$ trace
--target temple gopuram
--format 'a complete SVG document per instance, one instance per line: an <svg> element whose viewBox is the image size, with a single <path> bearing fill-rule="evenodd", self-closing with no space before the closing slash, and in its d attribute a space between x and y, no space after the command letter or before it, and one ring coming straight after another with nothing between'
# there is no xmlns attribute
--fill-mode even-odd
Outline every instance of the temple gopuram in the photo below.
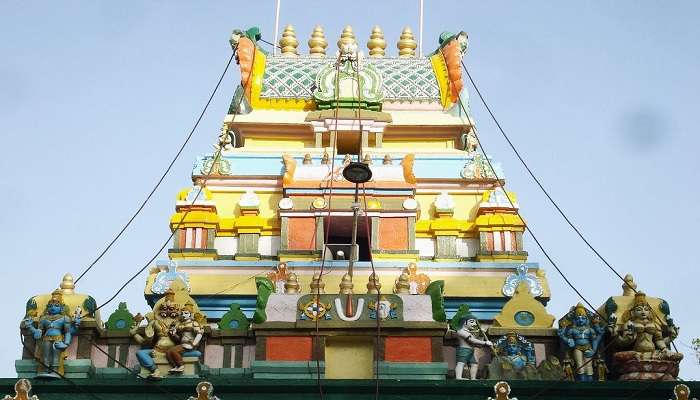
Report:
<svg viewBox="0 0 700 400"><path fill-rule="evenodd" d="M15 364L17 378L0 379L6 399L263 399L284 398L373 399L690 399L700 388L695 382L679 382L679 364L683 357L673 345L679 331L666 300L643 292L643 284L627 274L619 291L591 306L574 298L566 315L551 315L546 308L552 297L543 265L530 259L523 239L526 229L516 194L506 189L505 174L496 158L482 151L470 111L462 64L469 45L466 32L440 34L430 54L419 55L411 28L404 28L392 55L381 27L372 28L364 47L350 25L332 39L317 25L308 40L308 54L302 54L294 27L287 25L274 52L264 43L258 29L234 30L230 40L241 75L212 152L195 159L190 184L183 184L168 222L173 236L166 255L149 269L143 292L149 308L139 309L121 302L110 315L91 295L80 294L71 274L56 277L58 286L29 297L23 318L18 323L22 341Z"/></svg>

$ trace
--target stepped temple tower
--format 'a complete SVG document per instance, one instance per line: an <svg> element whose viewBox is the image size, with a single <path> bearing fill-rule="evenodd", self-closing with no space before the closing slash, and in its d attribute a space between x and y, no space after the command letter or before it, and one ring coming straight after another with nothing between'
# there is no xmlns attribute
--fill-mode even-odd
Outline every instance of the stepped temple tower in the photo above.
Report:
<svg viewBox="0 0 700 400"><path fill-rule="evenodd" d="M198 399L214 399L213 386L222 398L275 398L287 390L292 398L308 398L321 392L334 399L385 392L403 398L451 397L508 399L511 388L546 399L562 398L577 386L579 398L602 398L601 393L648 398L687 398L693 385L675 385L681 355L672 348L678 331L665 300L645 295L628 275L621 296L612 296L596 310L571 300L571 311L558 319L546 310L551 295L544 269L529 258L523 239L526 228L516 195L505 188L505 175L497 159L482 151L470 111L462 65L468 49L467 33L442 33L426 56L416 54L417 42L410 27L403 28L396 43L390 43L379 25L362 34L347 26L335 36L317 25L306 38L292 24L283 28L276 53L268 52L258 29L235 30L230 40L241 75L213 151L196 158L189 183L178 192L169 225L173 236L166 255L150 268L143 293L151 310L133 313L124 302L104 320L94 297L76 293L72 275L65 275L58 289L31 297L20 325L23 342L22 357L16 362L18 398L26 398L32 386L42 399L59 398L74 389L65 380L84 385L93 393L155 398L196 394ZM492 379L493 384L468 383L476 379ZM627 381L653 381L653 388ZM40 378L62 380L50 385Z"/></svg>

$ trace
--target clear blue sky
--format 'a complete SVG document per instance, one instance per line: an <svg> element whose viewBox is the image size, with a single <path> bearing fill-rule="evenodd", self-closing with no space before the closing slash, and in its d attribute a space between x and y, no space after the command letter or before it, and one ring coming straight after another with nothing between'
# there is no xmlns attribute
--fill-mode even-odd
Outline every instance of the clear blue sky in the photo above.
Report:
<svg viewBox="0 0 700 400"><path fill-rule="evenodd" d="M623 273L632 272L642 291L667 299L682 334L676 345L687 355L680 375L686 379L700 379L700 369L691 351L683 346L700 333L700 319L697 311L698 187L698 121L700 52L697 2L625 1L549 2L535 1L465 2L425 0L425 49L433 49L441 30L467 30L471 41L466 61L504 127L546 186L602 253ZM258 25L268 40L273 36L274 0L255 2L4 2L0 7L0 149L0 166L6 176L0 218L7 328L1 331L0 376L14 376L13 361L22 353L17 330L27 298L54 290L64 272L79 273L98 253L138 205L176 151L209 94L231 51L227 40L232 29ZM145 262L166 238L176 193L190 183L189 174L196 155L210 151L239 77L233 68L193 140L147 208L116 246L77 287L101 301ZM527 176L470 90L473 110L486 150L504 165L510 190L516 190L524 217L575 284L596 305L621 292L619 281L578 241ZM282 1L281 24L293 23L303 52L313 26L320 22L332 47L345 24L351 24L364 45L374 24L383 26L392 55L402 27L407 24L418 30L417 1ZM547 269L553 297L548 310L558 317L579 301L529 240L530 259ZM144 275L135 280L120 297L132 312L145 312ZM115 300L103 313L105 319L118 304Z"/></svg>

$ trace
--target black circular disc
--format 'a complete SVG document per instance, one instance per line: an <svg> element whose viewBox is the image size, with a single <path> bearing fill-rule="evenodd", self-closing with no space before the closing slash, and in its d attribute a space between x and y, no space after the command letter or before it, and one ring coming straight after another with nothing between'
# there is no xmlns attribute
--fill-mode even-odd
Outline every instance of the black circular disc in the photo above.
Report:
<svg viewBox="0 0 700 400"><path fill-rule="evenodd" d="M356 184L368 182L372 177L372 173L370 169L366 164L359 162L350 162L345 168L342 173L346 180Z"/></svg>

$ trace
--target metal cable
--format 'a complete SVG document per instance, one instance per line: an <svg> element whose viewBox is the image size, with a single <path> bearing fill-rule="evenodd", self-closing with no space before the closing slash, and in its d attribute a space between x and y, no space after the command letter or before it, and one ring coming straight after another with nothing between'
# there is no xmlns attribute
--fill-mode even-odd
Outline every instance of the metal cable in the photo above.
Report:
<svg viewBox="0 0 700 400"><path fill-rule="evenodd" d="M151 258L134 274L105 302L98 306L94 311L95 312L114 300L118 294L122 291L155 260L167 245L181 226L192 208L188 208L182 216L175 227L171 227L171 233ZM202 179L198 191L194 197L190 206L194 205L194 204L202 193L206 184L221 156L225 144L222 141L219 145L209 169ZM250 82L252 75L251 73L243 85L244 89ZM252 63L254 66L256 52L254 50L252 59ZM239 108L245 96L241 95L238 106ZM234 112L231 122L232 124L238 114ZM238 49L236 46L233 51L232 58L234 57Z"/></svg>
<svg viewBox="0 0 700 400"><path fill-rule="evenodd" d="M103 400L95 394L90 392L75 382L71 379L60 373L56 370L42 361L39 357L36 356L36 352L32 349L28 347L25 341L22 333L20 331L20 340L24 349L29 352L34 360L44 368L49 371L56 374L59 378L66 381L80 391L97 400Z"/></svg>
<svg viewBox="0 0 700 400"><path fill-rule="evenodd" d="M565 221L586 245L623 283L627 287L637 294L638 290L627 281L588 240L564 212L541 183L519 152L504 130L479 89L465 64L461 59L461 64L471 84L474 88L480 100L486 109L502 135L512 150L533 180ZM651 309L652 314L662 325L664 322L654 310ZM678 349L672 339L671 344L677 353Z"/></svg>
<svg viewBox="0 0 700 400"><path fill-rule="evenodd" d="M193 135L203 117L219 87L235 55L235 49L227 62L225 68L215 86L204 107L200 113L195 123L186 138L165 170L152 189L137 209L117 234L100 253L85 269L76 279L74 283L78 283L110 249L122 235L143 209L164 180L176 161L180 156Z"/></svg>

